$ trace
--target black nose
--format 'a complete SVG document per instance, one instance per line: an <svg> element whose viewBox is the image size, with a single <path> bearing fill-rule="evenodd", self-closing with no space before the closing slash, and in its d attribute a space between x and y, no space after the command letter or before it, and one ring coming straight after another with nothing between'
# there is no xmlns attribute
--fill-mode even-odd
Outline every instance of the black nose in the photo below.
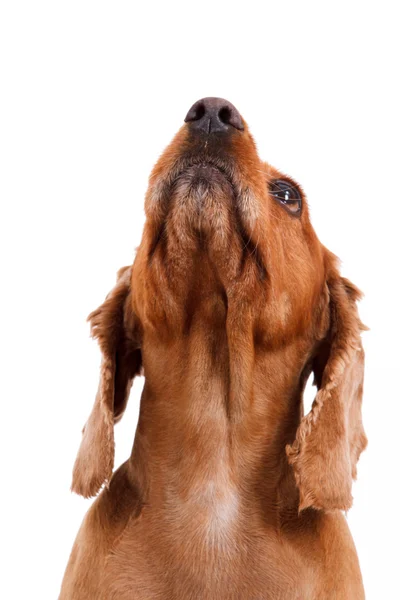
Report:
<svg viewBox="0 0 400 600"><path fill-rule="evenodd" d="M236 108L229 101L219 98L209 97L197 101L190 109L185 118L185 122L190 122L192 128L202 131L207 134L216 133L225 133L233 129L244 130L244 125L240 115Z"/></svg>

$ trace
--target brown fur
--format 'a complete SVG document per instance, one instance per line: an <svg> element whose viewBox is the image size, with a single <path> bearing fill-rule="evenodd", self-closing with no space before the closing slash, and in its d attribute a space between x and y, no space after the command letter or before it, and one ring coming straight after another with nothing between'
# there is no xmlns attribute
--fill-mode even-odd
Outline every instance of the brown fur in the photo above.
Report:
<svg viewBox="0 0 400 600"><path fill-rule="evenodd" d="M248 128L214 140L195 136L187 123L178 133L153 170L146 199L146 225L133 266L120 270L116 285L105 301L89 318L103 355L99 388L75 464L72 489L88 498L105 486L87 514L76 539L62 585L60 600L112 599L127 600L295 600L340 599L362 600L364 593L356 552L343 514L352 504L351 487L360 453L367 446L360 413L363 375L362 328L356 306L360 291L339 274L335 257L320 243L310 223L305 197L300 219L289 214L269 192L269 183L283 175L259 159ZM113 424L124 412L133 378L143 370L145 378L138 425L131 457L112 475L114 456ZM318 390L311 412L303 417L302 393L312 370Z"/></svg>

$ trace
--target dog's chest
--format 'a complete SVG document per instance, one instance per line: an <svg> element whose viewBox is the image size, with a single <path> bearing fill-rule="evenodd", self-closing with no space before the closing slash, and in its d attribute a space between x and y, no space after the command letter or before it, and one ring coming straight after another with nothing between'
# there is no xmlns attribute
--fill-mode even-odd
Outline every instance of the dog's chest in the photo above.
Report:
<svg viewBox="0 0 400 600"><path fill-rule="evenodd" d="M213 503L205 508L200 506L197 517L191 512L186 516L181 511L181 520L172 524L159 521L156 527L156 515L150 516L148 521L144 520L137 533L142 542L140 546L140 561L137 553L133 552L131 543L126 539L109 564L114 566L114 573L124 573L125 584L122 591L114 578L111 589L120 600L159 598L174 600L237 600L241 598L248 600L297 600L314 597L308 583L309 578L302 569L296 556L286 556L281 543L266 532L255 537L253 532L238 528L237 509L237 499L225 498L223 502L216 502L212 492ZM120 595L126 590L127 596Z"/></svg>
<svg viewBox="0 0 400 600"><path fill-rule="evenodd" d="M121 600L159 598L174 600L237 600L241 598L248 600L294 600L312 597L305 588L307 580L297 554L292 552L273 528L267 527L254 506L250 509L241 489L236 484L224 451L214 455L206 471L198 468L191 484L188 480L184 487L180 486L181 478L171 479L170 484L165 486L162 502L149 504L143 511L139 519L131 520L108 562L109 578L113 595ZM123 591L119 586L122 573L124 582ZM127 595L120 594L127 589ZM303 595L297 596L300 589Z"/></svg>
<svg viewBox="0 0 400 600"><path fill-rule="evenodd" d="M204 468L202 472L197 471L196 476L192 481L187 477L184 484L172 481L166 488L162 510L162 519L167 529L173 532L176 527L187 532L187 540L191 540L186 550L190 553L200 550L207 555L213 556L215 552L230 546L233 542L237 534L241 500L238 489L231 478L223 450L219 449L216 454ZM180 544L187 543L181 539Z"/></svg>

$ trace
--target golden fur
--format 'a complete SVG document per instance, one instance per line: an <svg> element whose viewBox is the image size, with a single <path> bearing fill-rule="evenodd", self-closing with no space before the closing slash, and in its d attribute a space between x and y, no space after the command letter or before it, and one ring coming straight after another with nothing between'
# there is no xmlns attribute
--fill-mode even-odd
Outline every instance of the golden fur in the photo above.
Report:
<svg viewBox="0 0 400 600"><path fill-rule="evenodd" d="M74 467L72 490L86 497L94 496L104 486L85 518L74 545L62 586L60 600L280 600L364 599L363 586L355 548L342 511L352 507L351 486L360 452L367 446L360 413L363 375L362 328L355 305L361 294L353 284L340 276L335 257L320 243L310 223L306 201L302 192L303 211L299 219L288 213L270 192L270 183L277 179L289 179L260 160L247 126L226 136L196 135L188 122L183 126L152 171L145 203L147 221L133 266L120 270L115 288L89 318L103 355L99 388ZM132 455L114 474L114 424L124 412L134 376L143 373L145 381ZM302 393L312 371L318 391L310 414L303 416Z"/></svg>

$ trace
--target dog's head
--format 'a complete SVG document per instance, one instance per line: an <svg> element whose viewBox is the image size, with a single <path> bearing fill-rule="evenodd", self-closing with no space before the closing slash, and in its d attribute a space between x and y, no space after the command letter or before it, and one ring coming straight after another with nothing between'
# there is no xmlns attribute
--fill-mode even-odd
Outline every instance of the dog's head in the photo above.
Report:
<svg viewBox="0 0 400 600"><path fill-rule="evenodd" d="M179 269L175 279L181 277L186 266L190 270L201 247L219 270L225 287L229 288L232 282L258 286L271 295L271 285L280 286L285 290L294 286L296 298L302 297L302 288L308 296L311 287L319 288L323 270L323 252L309 221L307 205L301 188L291 179L259 159L255 144L246 124L238 112L229 102L215 98L206 98L193 105L186 117L186 122L153 169L146 200L147 225L143 241L150 260L171 262L170 258L179 256ZM256 301L251 289L247 289L252 301ZM186 272L182 279L187 281Z"/></svg>
<svg viewBox="0 0 400 600"><path fill-rule="evenodd" d="M74 489L85 495L92 495L111 474L113 454L113 420L122 414L131 381L141 365L140 347L144 336L156 342L190 334L191 316L204 294L199 287L199 272L203 272L202 286L220 296L223 313L234 307L238 340L241 332L240 317L251 321L252 356L260 346L271 351L307 338L309 349L301 375L303 381L313 369L318 391L312 410L300 423L295 440L286 450L300 491L300 508L311 506L322 509L347 509L351 504L351 478L355 477L357 460L366 443L360 416L363 370L363 355L360 339L361 324L355 306L360 294L356 287L339 275L335 258L319 241L311 225L304 193L298 184L259 159L253 139L245 122L232 104L218 98L206 98L194 104L186 116L185 123L153 169L145 204L147 218L143 237L131 274L124 271L114 291L93 316L94 332L100 339L103 355L103 369L100 390L92 415L88 422L74 472Z"/></svg>

